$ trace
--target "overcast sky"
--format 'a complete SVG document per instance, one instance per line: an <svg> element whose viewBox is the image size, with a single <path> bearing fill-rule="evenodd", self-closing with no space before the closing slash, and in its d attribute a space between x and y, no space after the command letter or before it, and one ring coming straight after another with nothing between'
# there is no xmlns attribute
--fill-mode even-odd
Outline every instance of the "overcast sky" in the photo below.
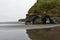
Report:
<svg viewBox="0 0 60 40"><path fill-rule="evenodd" d="M27 13L29 9L36 1L37 0L0 0L0 22L9 21L17 21L18 19L25 18L25 16Z"/></svg>

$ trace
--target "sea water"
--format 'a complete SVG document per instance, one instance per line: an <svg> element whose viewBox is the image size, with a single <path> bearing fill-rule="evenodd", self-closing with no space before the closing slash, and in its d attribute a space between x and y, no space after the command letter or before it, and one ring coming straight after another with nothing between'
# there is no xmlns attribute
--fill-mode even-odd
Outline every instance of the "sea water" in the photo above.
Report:
<svg viewBox="0 0 60 40"><path fill-rule="evenodd" d="M23 25L23 22L20 22L20 23L19 22L4 22L2 23L2 22L0 23L0 40L30 40L30 38L28 37L28 34L26 33L26 29L13 29L12 27L10 28L10 27L8 27L9 26L18 24L17 25ZM3 26L3 27L2 27ZM7 26L7 27L6 26ZM8 27L8 28L7 27Z"/></svg>

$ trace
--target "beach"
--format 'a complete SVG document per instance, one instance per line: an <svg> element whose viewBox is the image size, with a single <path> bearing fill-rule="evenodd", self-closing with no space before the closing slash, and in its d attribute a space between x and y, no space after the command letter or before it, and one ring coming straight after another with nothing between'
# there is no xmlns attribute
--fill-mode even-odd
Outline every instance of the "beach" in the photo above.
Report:
<svg viewBox="0 0 60 40"><path fill-rule="evenodd" d="M0 40L30 40L30 38L29 38L27 33L26 32L27 29L38 29L45 28L49 28L53 27L60 26L60 24L46 24L42 25L44 24L36 25L25 25L24 22L2 22L4 23L0 23Z"/></svg>

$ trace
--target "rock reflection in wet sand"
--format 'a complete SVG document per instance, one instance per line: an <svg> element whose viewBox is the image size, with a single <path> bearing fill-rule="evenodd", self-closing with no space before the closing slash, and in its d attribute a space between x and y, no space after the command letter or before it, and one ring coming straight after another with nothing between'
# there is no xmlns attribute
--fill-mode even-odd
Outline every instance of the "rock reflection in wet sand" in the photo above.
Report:
<svg viewBox="0 0 60 40"><path fill-rule="evenodd" d="M36 29L28 29L26 30L29 37L33 40L60 40L60 27L54 27L52 28L48 28Z"/></svg>

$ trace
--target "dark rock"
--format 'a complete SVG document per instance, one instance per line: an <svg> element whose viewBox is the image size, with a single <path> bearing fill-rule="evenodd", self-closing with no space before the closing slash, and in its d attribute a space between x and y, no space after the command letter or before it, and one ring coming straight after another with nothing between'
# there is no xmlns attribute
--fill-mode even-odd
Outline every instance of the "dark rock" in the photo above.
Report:
<svg viewBox="0 0 60 40"><path fill-rule="evenodd" d="M25 22L25 19L20 19L17 21L21 22Z"/></svg>

